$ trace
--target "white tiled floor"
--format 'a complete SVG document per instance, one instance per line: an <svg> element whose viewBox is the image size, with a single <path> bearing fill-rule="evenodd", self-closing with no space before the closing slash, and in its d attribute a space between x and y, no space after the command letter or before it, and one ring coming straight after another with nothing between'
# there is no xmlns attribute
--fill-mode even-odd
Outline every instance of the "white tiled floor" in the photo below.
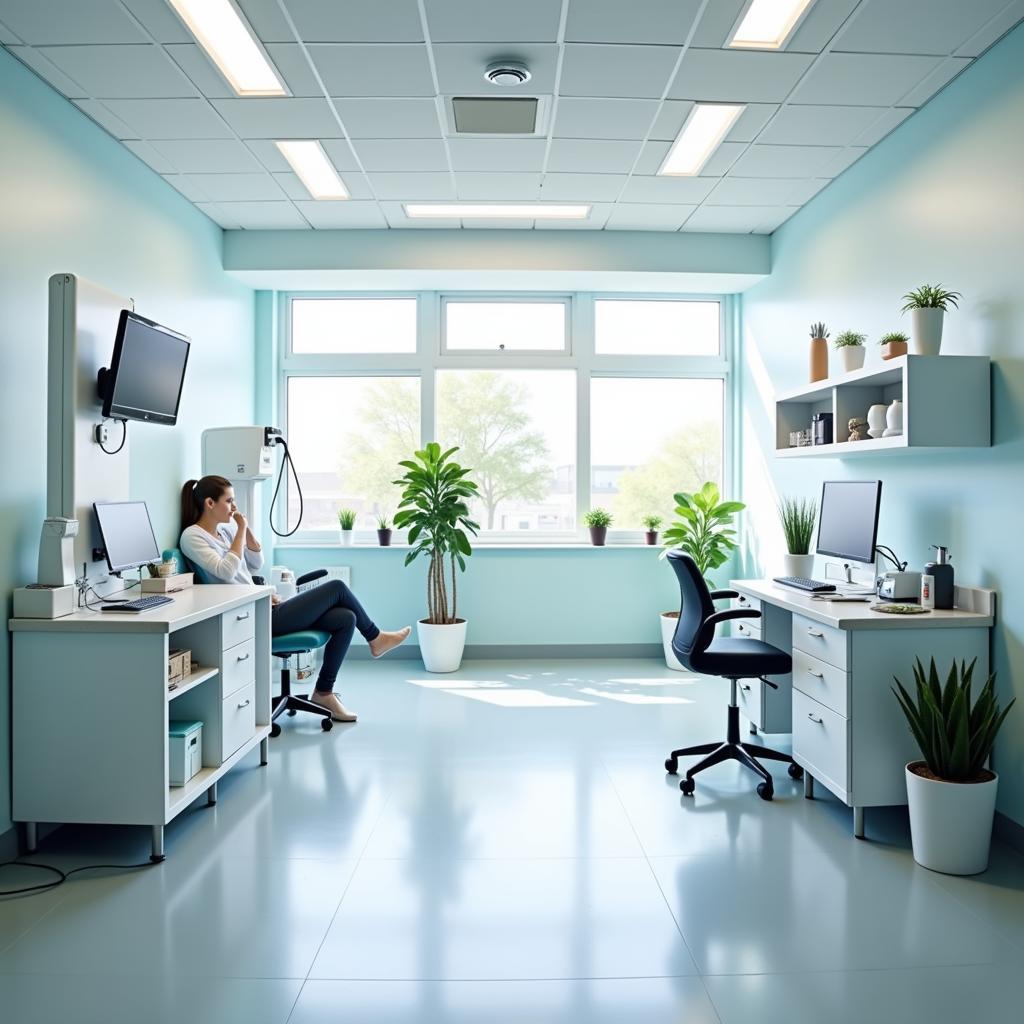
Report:
<svg viewBox="0 0 1024 1024"><path fill-rule="evenodd" d="M157 1022L427 1024L621 1024L775 1024L963 1024L1015 1020L1024 997L1024 858L997 845L988 874L967 880L935 875L914 864L903 810L868 811L868 843L852 839L849 812L830 798L805 802L801 787L776 770L776 800L766 805L754 795L755 778L736 765L724 764L699 777L696 798L684 799L661 765L669 749L724 735L725 685L670 672L657 662L469 662L453 676L429 676L410 661L348 665L342 694L362 719L324 735L310 718L288 719L264 770L253 756L224 781L214 809L199 803L168 829L166 863L132 872L102 871L76 877L51 894L0 901L0 1014L5 1024ZM149 849L146 829L66 827L45 842L37 859L63 866L144 861ZM4 869L0 888L29 883L27 873Z"/></svg>

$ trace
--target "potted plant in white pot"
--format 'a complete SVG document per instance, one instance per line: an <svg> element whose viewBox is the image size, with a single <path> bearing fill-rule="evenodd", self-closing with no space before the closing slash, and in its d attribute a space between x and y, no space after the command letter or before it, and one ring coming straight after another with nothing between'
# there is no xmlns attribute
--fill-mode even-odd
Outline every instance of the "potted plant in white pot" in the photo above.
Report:
<svg viewBox="0 0 1024 1024"><path fill-rule="evenodd" d="M599 506L585 513L583 517L584 525L588 527L592 546L604 546L606 542L607 531L613 520L611 513Z"/></svg>
<svg viewBox="0 0 1024 1024"><path fill-rule="evenodd" d="M428 616L416 623L421 655L427 672L455 672L460 666L466 638L467 620L457 617L456 567L465 572L465 558L473 554L467 533L477 534L479 525L470 519L468 501L478 495L477 484L467 478L470 471L449 458L459 449L455 447L443 452L437 443L430 442L410 460L399 462L407 470L403 478L393 482L403 488L402 497L394 517L394 528L407 530L411 549L403 562L407 566L422 554L428 555L427 590ZM446 558L451 560L451 589L449 593L446 578Z"/></svg>
<svg viewBox="0 0 1024 1024"><path fill-rule="evenodd" d="M940 285L929 285L925 284L903 296L906 303L902 308L902 312L910 311L912 315L912 333L915 355L938 355L940 351L944 314L950 305L957 309L961 293L946 290Z"/></svg>
<svg viewBox="0 0 1024 1024"><path fill-rule="evenodd" d="M659 557L664 558L670 549L679 549L690 555L705 578L708 572L723 565L737 545L734 539L733 519L735 514L746 507L743 503L735 501L721 502L718 486L710 481L693 493L680 492L674 495L676 520L663 533L664 549ZM678 671L686 671L674 654L671 643L678 622L679 610L661 612L660 618L664 652L667 666Z"/></svg>
<svg viewBox="0 0 1024 1024"><path fill-rule="evenodd" d="M344 546L352 546L353 542L354 528L357 517L356 511L346 508L338 510L338 519L340 531L340 543Z"/></svg>
<svg viewBox="0 0 1024 1024"><path fill-rule="evenodd" d="M985 767L998 731L1015 700L1000 712L995 693L995 675L990 675L973 705L971 701L971 680L975 664L952 664L945 685L941 685L933 658L927 675L919 659L915 661L916 700L896 681L894 691L925 760L907 763L906 778L914 860L925 867L943 873L965 875L980 873L987 868L999 776Z"/></svg>
<svg viewBox="0 0 1024 1024"><path fill-rule="evenodd" d="M813 573L814 555L809 553L817 512L817 503L813 500L800 500L784 497L778 507L779 516L785 538L787 552L784 556L784 575L802 578L811 578Z"/></svg>
<svg viewBox="0 0 1024 1024"><path fill-rule="evenodd" d="M655 515L647 515L642 518L642 522L645 528L645 543L650 546L656 546L658 541L658 531L662 523L662 517Z"/></svg>
<svg viewBox="0 0 1024 1024"><path fill-rule="evenodd" d="M840 355L845 373L863 368L865 357L865 345L866 335L848 330L839 334L833 343Z"/></svg>

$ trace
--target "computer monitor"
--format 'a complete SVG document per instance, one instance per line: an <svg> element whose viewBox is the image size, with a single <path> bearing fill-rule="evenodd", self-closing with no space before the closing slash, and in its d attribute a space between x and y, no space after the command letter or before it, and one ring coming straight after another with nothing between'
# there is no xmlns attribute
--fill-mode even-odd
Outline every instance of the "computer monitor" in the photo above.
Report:
<svg viewBox="0 0 1024 1024"><path fill-rule="evenodd" d="M109 570L114 573L148 564L161 558L145 501L127 502L93 503Z"/></svg>
<svg viewBox="0 0 1024 1024"><path fill-rule="evenodd" d="M834 556L849 561L874 564L881 488L881 480L869 481L828 481L823 484L816 549L818 554Z"/></svg>

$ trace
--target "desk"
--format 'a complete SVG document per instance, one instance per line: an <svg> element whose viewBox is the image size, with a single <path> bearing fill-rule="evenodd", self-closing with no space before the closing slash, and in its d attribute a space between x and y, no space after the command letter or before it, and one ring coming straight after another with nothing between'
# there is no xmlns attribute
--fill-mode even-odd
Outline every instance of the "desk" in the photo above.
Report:
<svg viewBox="0 0 1024 1024"><path fill-rule="evenodd" d="M732 606L762 610L765 619L742 623L748 635L760 636L758 621L765 622L764 639L792 654L791 689L782 685L778 692L762 688L758 705L750 708L768 719L780 717L768 711L772 701L791 701L793 758L805 770L805 795L811 798L816 779L854 811L854 835L864 838L864 807L906 804L904 766L921 757L891 688L894 675L906 686L912 686L915 656L926 666L933 656L943 674L953 661L977 659L976 677L983 681L989 673L989 631L994 621L995 592L974 588L956 588L956 609L911 616L896 616L870 611L869 602L827 602L768 580L733 580L729 586L739 594Z"/></svg>
<svg viewBox="0 0 1024 1024"><path fill-rule="evenodd" d="M270 586L206 585L175 593L173 603L136 615L83 610L59 619L10 619L13 636L13 819L26 824L29 849L35 848L38 822L148 825L152 830L153 859L163 859L163 827L205 792L209 803L215 802L217 781L258 744L266 765L270 727ZM202 721L202 770L182 787L168 785L168 722L170 718ZM168 690L168 650L190 648L195 663L192 674L173 690Z"/></svg>

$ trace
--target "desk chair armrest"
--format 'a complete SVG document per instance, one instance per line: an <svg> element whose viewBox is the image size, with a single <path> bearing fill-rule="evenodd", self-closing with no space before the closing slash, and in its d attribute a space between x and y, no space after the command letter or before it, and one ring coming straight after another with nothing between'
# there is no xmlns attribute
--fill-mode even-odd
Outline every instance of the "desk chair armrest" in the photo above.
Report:
<svg viewBox="0 0 1024 1024"><path fill-rule="evenodd" d="M296 581L296 587L301 586L312 581L323 577L328 574L326 569L321 568L306 573L298 577Z"/></svg>
<svg viewBox="0 0 1024 1024"><path fill-rule="evenodd" d="M712 600L729 599L734 599L740 597L737 591L726 589L711 591L709 595Z"/></svg>
<svg viewBox="0 0 1024 1024"><path fill-rule="evenodd" d="M735 619L760 619L763 613L759 610L738 608L720 611L709 616L704 622L701 627L698 640L698 649L702 650L710 644L714 637L716 628L719 623Z"/></svg>

